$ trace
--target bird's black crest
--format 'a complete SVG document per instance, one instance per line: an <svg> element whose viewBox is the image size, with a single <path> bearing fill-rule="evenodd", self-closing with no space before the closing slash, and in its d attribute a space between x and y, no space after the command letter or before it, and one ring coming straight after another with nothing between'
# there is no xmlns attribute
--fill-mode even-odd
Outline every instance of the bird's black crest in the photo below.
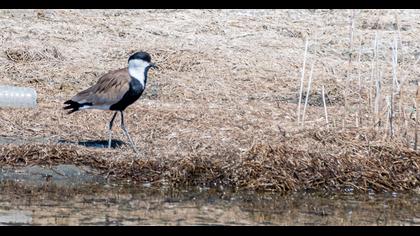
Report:
<svg viewBox="0 0 420 236"><path fill-rule="evenodd" d="M128 60L129 61L133 59L140 59L146 61L150 63L151 59L151 56L146 52L140 51L142 52L137 52L130 56Z"/></svg>

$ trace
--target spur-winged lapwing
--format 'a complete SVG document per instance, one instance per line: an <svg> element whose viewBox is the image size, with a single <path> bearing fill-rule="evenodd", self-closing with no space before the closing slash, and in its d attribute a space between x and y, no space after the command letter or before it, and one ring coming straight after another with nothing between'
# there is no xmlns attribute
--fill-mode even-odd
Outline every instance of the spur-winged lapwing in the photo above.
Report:
<svg viewBox="0 0 420 236"><path fill-rule="evenodd" d="M68 105L63 108L66 109L72 109L67 113L70 114L78 110L89 109L93 109L110 110L115 111L109 124L109 134L108 147L111 148L111 142L113 121L119 111L121 115L121 127L135 152L138 153L137 149L132 140L124 124L124 120L123 111L140 97L145 89L147 81L147 73L150 68L156 68L155 64L151 63L151 58L149 54L145 52L136 52L128 58L128 67L110 72L100 77L97 83L91 87L85 90L80 92L72 98L64 103Z"/></svg>

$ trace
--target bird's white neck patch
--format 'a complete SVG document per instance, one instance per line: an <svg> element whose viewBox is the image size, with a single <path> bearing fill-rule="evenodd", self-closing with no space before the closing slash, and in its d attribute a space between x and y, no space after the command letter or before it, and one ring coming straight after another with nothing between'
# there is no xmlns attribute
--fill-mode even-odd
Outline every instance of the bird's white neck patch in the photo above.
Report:
<svg viewBox="0 0 420 236"><path fill-rule="evenodd" d="M134 59L129 61L128 69L130 76L131 76L136 79L141 83L144 88L145 84L145 71L149 63L146 61L138 59Z"/></svg>

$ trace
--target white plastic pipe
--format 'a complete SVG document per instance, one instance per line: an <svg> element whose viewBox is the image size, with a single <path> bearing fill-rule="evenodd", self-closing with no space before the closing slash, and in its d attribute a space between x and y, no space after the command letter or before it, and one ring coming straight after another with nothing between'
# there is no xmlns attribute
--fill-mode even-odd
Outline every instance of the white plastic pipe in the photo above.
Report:
<svg viewBox="0 0 420 236"><path fill-rule="evenodd" d="M21 108L25 107L32 108L36 107L37 101L36 103L37 95L37 94L35 90L31 88L24 87L6 86L1 86L0 84L0 107L8 107Z"/></svg>

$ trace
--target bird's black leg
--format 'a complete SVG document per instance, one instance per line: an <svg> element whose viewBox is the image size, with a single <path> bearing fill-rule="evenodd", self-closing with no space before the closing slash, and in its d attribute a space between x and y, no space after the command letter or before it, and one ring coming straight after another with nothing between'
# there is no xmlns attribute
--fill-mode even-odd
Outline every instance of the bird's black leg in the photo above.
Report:
<svg viewBox="0 0 420 236"><path fill-rule="evenodd" d="M109 125L108 129L109 127L109 137L108 148L111 148L111 144L112 132L112 128L114 120L118 112L116 111L112 117L111 121L110 121Z"/></svg>
<svg viewBox="0 0 420 236"><path fill-rule="evenodd" d="M133 149L137 154L139 153L137 149L134 144L134 143L131 138L126 128L125 129L124 120L123 111L120 111L121 115L121 127L123 130L125 134L128 138Z"/></svg>

